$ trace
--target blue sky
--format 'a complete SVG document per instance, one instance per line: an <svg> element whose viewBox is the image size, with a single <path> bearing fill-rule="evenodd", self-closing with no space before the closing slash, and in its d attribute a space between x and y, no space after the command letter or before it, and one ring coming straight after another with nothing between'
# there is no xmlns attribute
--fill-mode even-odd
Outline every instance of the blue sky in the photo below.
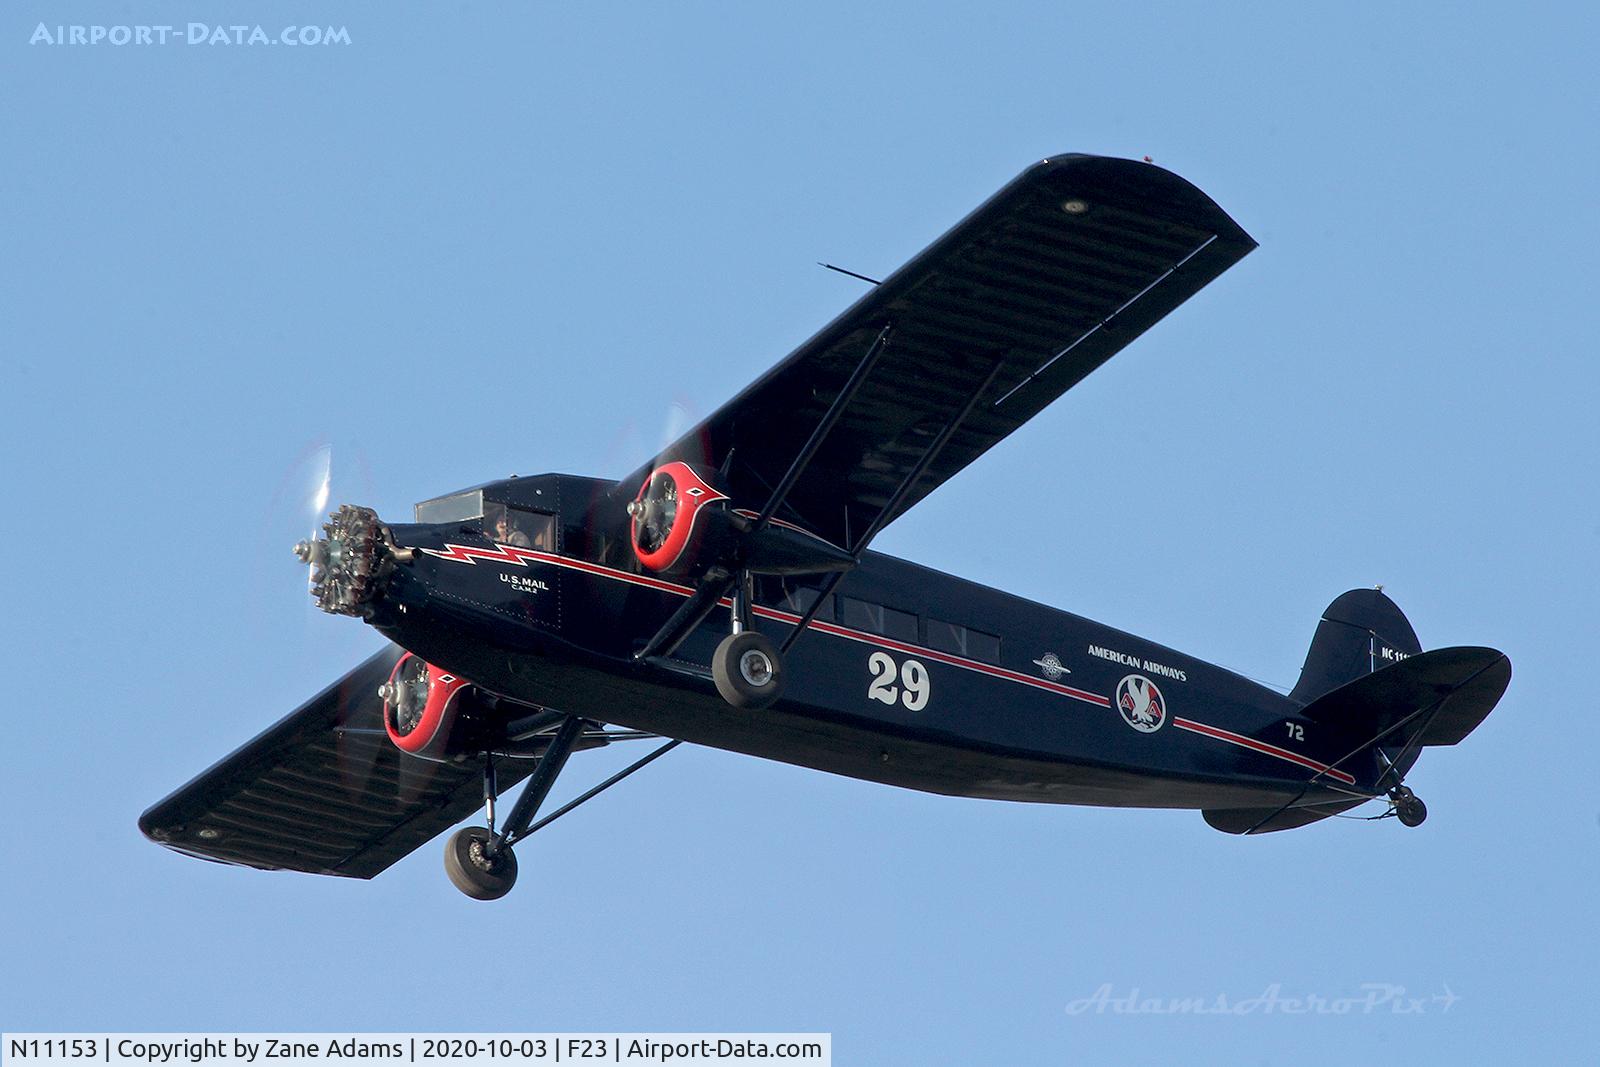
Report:
<svg viewBox="0 0 1600 1067"><path fill-rule="evenodd" d="M1593 886L1600 877L1600 804L1594 799L1597 492L1595 15L1587 6L1397 5L812 5L54 4L10 3L0 21L0 296L4 529L14 545L3 634L12 672L0 909L0 1024L9 1030L831 1030L838 1063L1319 1062L1378 1056L1415 1063L1562 1058L1595 1045ZM1424 828L1336 820L1255 840L1218 835L1195 814L1020 806L925 796L688 747L528 843L516 894L485 908L449 887L432 844L371 883L251 872L186 861L140 839L137 813L335 677L378 644L359 624L314 615L288 547L306 525L296 506L311 451L333 448L336 496L404 517L413 501L511 472L625 473L658 444L671 404L704 415L858 296L858 283L813 266L822 259L881 277L1035 159L1064 150L1152 158L1200 185L1262 243L1257 252L885 533L877 547L1116 625L1287 688L1321 609L1343 589L1384 582L1428 646L1489 643L1510 653L1517 674L1501 708L1459 748L1429 752L1410 780L1431 808ZM27 43L37 22L347 26L348 47L60 47ZM1373 982L1431 999L1423 1014L1127 1016L1065 1010L1103 986L1144 997L1359 996ZM617 765L600 754L574 759L562 796Z"/></svg>

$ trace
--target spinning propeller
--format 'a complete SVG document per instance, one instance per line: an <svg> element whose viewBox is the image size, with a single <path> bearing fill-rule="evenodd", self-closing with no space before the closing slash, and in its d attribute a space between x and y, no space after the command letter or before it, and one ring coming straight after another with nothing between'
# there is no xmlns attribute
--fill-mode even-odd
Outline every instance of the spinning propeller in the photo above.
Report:
<svg viewBox="0 0 1600 1067"><path fill-rule="evenodd" d="M285 468L262 519L252 554L254 617L261 620L282 619L291 602L300 614L301 648L288 658L297 672L313 683L330 661L357 663L373 653L372 634L343 620L329 620L326 611L347 615L356 603L355 580L370 575L377 531L351 508L332 508L341 500L371 498L371 477L359 448L339 446L323 438L307 444ZM434 780L438 765L393 748L382 722L382 702L374 686L345 683L339 687L334 728L342 788L355 795L371 791L404 802L419 795ZM399 759L395 782L373 780L380 756L387 763ZM289 567L304 568L304 576L289 582ZM298 562L290 563L283 545L292 543ZM281 645L281 636L275 633L273 643Z"/></svg>
<svg viewBox="0 0 1600 1067"><path fill-rule="evenodd" d="M629 503L627 512L635 518L638 545L648 552L655 552L663 547L677 517L678 507L677 483L668 475L658 471L652 478L648 488L641 498Z"/></svg>

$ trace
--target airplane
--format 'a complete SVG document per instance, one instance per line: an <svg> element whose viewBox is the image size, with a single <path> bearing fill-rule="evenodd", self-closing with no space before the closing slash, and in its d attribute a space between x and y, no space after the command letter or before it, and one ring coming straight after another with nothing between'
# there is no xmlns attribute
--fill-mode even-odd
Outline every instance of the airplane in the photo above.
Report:
<svg viewBox="0 0 1600 1067"><path fill-rule="evenodd" d="M1287 695L1148 639L868 549L879 532L1251 251L1257 243L1194 184L1150 163L1068 153L1035 163L739 394L621 481L556 473L494 481L418 503L411 522L382 521L371 509L345 504L294 551L309 566L318 607L368 623L391 644L141 816L145 836L182 854L244 866L369 879L481 808L487 825L459 828L445 843L446 875L469 898L500 899L516 881L518 844L682 743L703 745L884 784L959 797L1098 806L1197 809L1214 829L1252 835L1304 826L1379 798L1404 826L1421 824L1427 808L1403 782L1424 748L1458 744L1493 710L1510 683L1509 658L1490 647L1423 649L1404 614L1379 588L1348 591L1322 613L1297 684ZM661 745L542 819L539 812L573 752L650 737ZM524 789L501 820L495 802L521 781Z"/></svg>

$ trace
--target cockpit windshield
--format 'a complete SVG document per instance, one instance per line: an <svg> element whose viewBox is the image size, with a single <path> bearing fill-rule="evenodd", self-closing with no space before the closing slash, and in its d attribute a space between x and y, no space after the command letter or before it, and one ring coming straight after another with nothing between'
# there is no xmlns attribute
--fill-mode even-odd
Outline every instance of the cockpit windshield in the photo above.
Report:
<svg viewBox="0 0 1600 1067"><path fill-rule="evenodd" d="M485 515L482 490L471 490L436 498L416 504L414 509L415 521L420 524L430 524L467 521L481 518Z"/></svg>

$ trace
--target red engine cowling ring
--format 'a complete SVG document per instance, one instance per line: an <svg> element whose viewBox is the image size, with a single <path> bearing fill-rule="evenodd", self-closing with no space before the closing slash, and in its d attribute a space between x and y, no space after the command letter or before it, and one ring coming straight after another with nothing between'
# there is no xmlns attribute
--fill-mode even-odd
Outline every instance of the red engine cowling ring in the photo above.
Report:
<svg viewBox="0 0 1600 1067"><path fill-rule="evenodd" d="M708 505L729 499L686 463L674 461L663 465L651 472L636 495L630 527L630 537L636 556L643 565L655 571L668 571L684 560L685 554L695 536L700 510ZM647 496L660 479L669 479L676 508L668 532L659 545L649 548L640 542L640 521Z"/></svg>
<svg viewBox="0 0 1600 1067"><path fill-rule="evenodd" d="M399 700L385 697L383 710L384 727L392 743L401 750L414 755L437 759L445 758L453 727L461 702L458 698L471 684L468 680L449 674L433 664L422 661L408 652L402 656L389 676L387 691L397 697L399 685L414 685L418 663L425 670L427 682L426 698L420 713L407 730L398 720Z"/></svg>

